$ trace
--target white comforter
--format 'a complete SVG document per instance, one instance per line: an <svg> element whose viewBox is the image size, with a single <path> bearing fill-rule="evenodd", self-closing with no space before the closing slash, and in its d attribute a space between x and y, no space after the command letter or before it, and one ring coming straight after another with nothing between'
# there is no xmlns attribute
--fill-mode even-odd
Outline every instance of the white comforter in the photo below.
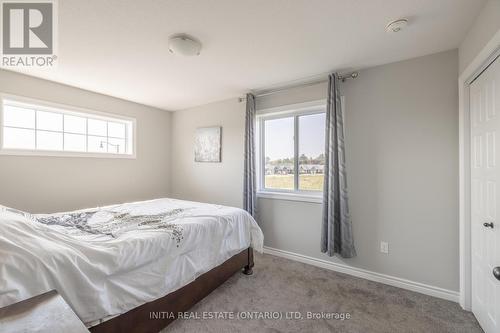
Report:
<svg viewBox="0 0 500 333"><path fill-rule="evenodd" d="M261 253L263 245L263 235L253 218L242 209L170 199L155 200L98 208L91 211L101 210L88 221L89 225L101 226L104 220L114 218L108 214L126 213L130 217L175 212L169 215L167 226L175 225L175 230L148 223L133 227L134 223L105 234L100 232L94 233L66 226L42 224L34 219L48 217L36 214L33 219L4 211L0 213L0 307L28 298L52 289L57 289L85 323L90 324L98 320L123 313L146 302L156 299L174 291L191 282L200 275L221 264L232 256L251 246Z"/></svg>

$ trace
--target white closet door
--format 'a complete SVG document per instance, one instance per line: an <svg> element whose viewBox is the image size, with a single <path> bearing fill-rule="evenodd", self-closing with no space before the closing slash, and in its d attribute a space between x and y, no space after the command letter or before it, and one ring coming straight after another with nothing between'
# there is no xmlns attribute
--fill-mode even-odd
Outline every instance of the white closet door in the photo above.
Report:
<svg viewBox="0 0 500 333"><path fill-rule="evenodd" d="M470 85L471 127L471 201L472 245L472 310L481 325L486 333L500 333L500 221L497 220L497 216L500 212L500 191L499 187L500 177L500 167L498 158L500 131L500 59L498 59Z"/></svg>

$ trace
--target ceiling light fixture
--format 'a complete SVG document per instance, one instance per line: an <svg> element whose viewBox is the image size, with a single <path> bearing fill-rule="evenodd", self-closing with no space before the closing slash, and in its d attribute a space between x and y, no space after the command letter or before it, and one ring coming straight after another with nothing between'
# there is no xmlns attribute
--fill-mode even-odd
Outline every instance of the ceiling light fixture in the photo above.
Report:
<svg viewBox="0 0 500 333"><path fill-rule="evenodd" d="M386 31L390 33L395 33L399 32L403 29L408 25L408 20L404 18L403 19L399 19L389 22L386 27Z"/></svg>
<svg viewBox="0 0 500 333"><path fill-rule="evenodd" d="M201 43L192 37L185 34L178 34L170 37L168 43L169 51L174 54L185 56L195 56L199 55L202 47Z"/></svg>

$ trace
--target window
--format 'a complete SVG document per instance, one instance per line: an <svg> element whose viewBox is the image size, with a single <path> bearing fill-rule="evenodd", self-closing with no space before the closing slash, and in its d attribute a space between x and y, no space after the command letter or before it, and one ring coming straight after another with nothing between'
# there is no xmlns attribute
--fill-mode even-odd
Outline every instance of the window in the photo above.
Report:
<svg viewBox="0 0 500 333"><path fill-rule="evenodd" d="M276 193L319 196L323 189L323 175L325 159L324 149L325 143L325 106L321 105L293 111L283 111L278 114L264 114L258 116L259 146L259 195L264 196L268 193Z"/></svg>
<svg viewBox="0 0 500 333"><path fill-rule="evenodd" d="M265 167L264 187L268 189L294 190L294 173L295 169L294 138L294 117L265 120L263 122L265 132L264 137L265 138L264 145Z"/></svg>
<svg viewBox="0 0 500 333"><path fill-rule="evenodd" d="M1 152L5 154L67 156L122 157L131 157L135 156L134 147L135 121L132 119L107 115L100 113L77 109L72 107L59 105L10 96L3 96L1 106Z"/></svg>

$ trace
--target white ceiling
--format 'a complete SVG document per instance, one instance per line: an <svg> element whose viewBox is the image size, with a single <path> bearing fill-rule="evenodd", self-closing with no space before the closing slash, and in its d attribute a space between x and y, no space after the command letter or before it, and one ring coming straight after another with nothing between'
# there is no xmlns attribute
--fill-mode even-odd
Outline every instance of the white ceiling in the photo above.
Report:
<svg viewBox="0 0 500 333"><path fill-rule="evenodd" d="M177 110L242 95L251 89L259 89L284 84L334 70L358 69L457 48L483 5L484 0L140 0L59 0L59 64L55 70L29 70L27 74L168 110ZM168 36L177 33L188 33L200 39L204 46L200 56L183 58L170 54L167 47ZM406 16L410 21L408 28L399 34L385 33L386 22Z"/></svg>

